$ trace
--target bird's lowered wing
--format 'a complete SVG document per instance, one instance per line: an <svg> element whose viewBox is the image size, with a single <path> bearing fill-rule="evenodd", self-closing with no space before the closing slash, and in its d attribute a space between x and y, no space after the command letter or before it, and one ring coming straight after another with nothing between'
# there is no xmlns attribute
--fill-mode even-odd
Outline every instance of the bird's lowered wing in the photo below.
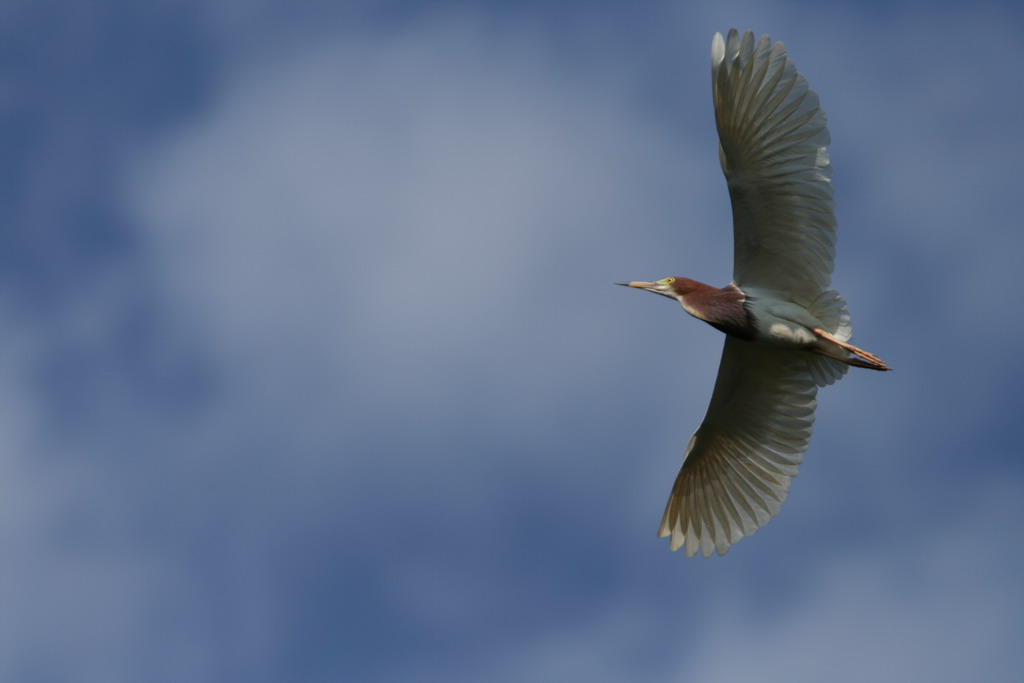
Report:
<svg viewBox="0 0 1024 683"><path fill-rule="evenodd" d="M804 352L767 346L727 337L713 395L705 419L687 446L683 465L675 482L660 526L659 537L669 537L672 550L685 546L688 557L700 550L706 558L716 551L723 555L732 543L755 532L779 511L809 443L813 424L817 388L808 371Z"/></svg>
<svg viewBox="0 0 1024 683"><path fill-rule="evenodd" d="M805 306L829 286L835 253L836 232L828 148L830 140L825 114L815 93L808 89L806 80L787 57L783 44L762 36L756 43L750 31L741 36L732 28L725 40L717 33L712 43L712 81L716 123L720 141L720 161L728 183L734 218L734 280L737 285L775 291Z"/></svg>

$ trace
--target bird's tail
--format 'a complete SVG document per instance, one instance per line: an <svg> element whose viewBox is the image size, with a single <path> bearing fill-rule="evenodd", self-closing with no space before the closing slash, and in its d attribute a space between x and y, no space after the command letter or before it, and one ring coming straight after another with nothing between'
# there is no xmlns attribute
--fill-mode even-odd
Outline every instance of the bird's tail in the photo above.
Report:
<svg viewBox="0 0 1024 683"><path fill-rule="evenodd" d="M852 336L853 329L845 300L835 290L827 290L819 295L809 306L809 312L822 323L823 329L842 341L848 341Z"/></svg>
<svg viewBox="0 0 1024 683"><path fill-rule="evenodd" d="M853 329L845 300L835 290L827 290L819 295L809 306L809 312L822 324L822 328L838 339L846 342L852 335ZM826 355L806 354L808 370L817 385L822 386L830 385L842 377L850 366L841 360ZM844 356L849 355L837 348Z"/></svg>

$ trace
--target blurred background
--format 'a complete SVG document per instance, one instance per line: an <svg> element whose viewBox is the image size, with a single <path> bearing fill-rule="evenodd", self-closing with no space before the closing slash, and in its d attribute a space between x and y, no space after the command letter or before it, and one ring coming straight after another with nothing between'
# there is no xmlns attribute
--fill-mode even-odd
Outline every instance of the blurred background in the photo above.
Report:
<svg viewBox="0 0 1024 683"><path fill-rule="evenodd" d="M0 11L0 678L8 681L1001 681L1019 677L1024 608L1021 304L1024 196L1020 182L1024 7L1018 3L604 2L172 2L7 0ZM815 437L783 512L760 532L709 561L671 552L655 532L685 445L707 408L723 338L666 300L612 286L615 281L685 275L721 286L731 279L731 214L718 159L709 86L711 36L732 26L781 39L829 113L840 241L834 285L849 300L858 342L893 365L890 375L856 371L820 393Z"/></svg>

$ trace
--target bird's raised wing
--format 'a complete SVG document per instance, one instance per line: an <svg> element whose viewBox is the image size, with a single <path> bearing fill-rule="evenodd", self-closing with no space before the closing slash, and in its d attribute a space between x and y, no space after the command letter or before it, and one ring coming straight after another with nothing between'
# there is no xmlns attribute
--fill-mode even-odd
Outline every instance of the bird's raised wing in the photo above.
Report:
<svg viewBox="0 0 1024 683"><path fill-rule="evenodd" d="M717 33L712 43L712 81L716 123L720 141L720 161L728 183L734 218L734 282L742 288L746 286L777 292L805 306L829 286L835 253L836 232L828 148L830 140L825 114L816 95L789 59L781 42L771 43L769 36L762 36L756 44L750 31L741 36L732 28L725 40Z"/></svg>
<svg viewBox="0 0 1024 683"><path fill-rule="evenodd" d="M734 542L755 532L779 511L809 443L813 424L817 387L807 367L806 352L762 345L727 337L716 384L707 414L690 441L663 516L659 536L669 538L673 551L685 545L687 556L693 556L699 549L706 558L716 551L723 555Z"/></svg>

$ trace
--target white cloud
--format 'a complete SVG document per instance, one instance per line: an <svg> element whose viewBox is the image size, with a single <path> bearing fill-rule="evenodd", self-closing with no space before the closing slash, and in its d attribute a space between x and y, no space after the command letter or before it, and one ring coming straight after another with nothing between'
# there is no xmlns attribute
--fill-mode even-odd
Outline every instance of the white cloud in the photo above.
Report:
<svg viewBox="0 0 1024 683"><path fill-rule="evenodd" d="M238 75L209 114L169 136L132 170L139 196L133 209L153 240L153 251L169 293L238 370L284 382L310 362L329 384L357 393L379 411L384 405L437 419L486 398L505 410L523 410L533 418L590 382L595 364L612 362L613 340L632 340L607 308L624 296L610 285L616 279L654 276L633 272L646 261L656 266L644 227L666 222L646 177L670 171L695 195L705 184L725 193L714 167L687 170L658 128L648 125L626 96L626 76L600 68L579 75L558 67L547 45L526 34L483 46L480 27L453 28L317 46ZM643 260L614 244L635 239L647 254ZM697 253L704 239L695 234L688 247Z"/></svg>

